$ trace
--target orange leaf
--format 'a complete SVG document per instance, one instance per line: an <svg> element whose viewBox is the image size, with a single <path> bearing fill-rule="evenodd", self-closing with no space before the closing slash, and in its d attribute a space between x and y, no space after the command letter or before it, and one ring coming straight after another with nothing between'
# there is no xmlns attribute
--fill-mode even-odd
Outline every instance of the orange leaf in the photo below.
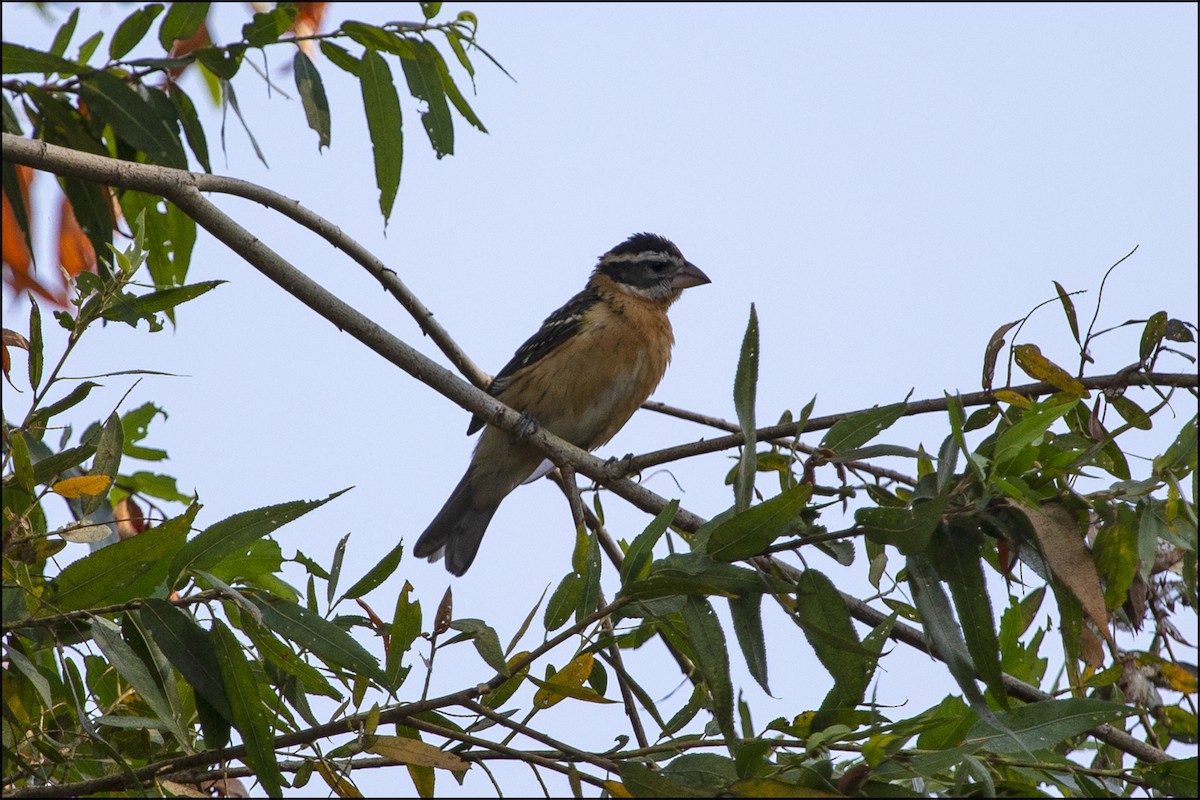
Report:
<svg viewBox="0 0 1200 800"><path fill-rule="evenodd" d="M69 275L73 277L84 271L94 272L96 268L96 254L92 245L77 220L69 200L64 195L60 210L58 238L59 262Z"/></svg>

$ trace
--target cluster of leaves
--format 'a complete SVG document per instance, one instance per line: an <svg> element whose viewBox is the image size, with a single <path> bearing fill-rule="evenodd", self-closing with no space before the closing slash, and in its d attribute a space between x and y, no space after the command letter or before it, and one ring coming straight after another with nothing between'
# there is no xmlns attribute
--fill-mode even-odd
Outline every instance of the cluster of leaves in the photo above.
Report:
<svg viewBox="0 0 1200 800"><path fill-rule="evenodd" d="M232 109L264 164L266 158L240 113L234 79L256 52L264 59L277 45L293 48L292 71L308 125L318 135L318 148L330 146L332 118L321 74L310 57L316 47L335 66L359 80L375 156L376 178L384 220L390 217L399 184L403 152L403 127L399 96L386 56L398 56L409 93L423 104L420 121L438 158L454 153L454 127L451 106L476 129L487 132L455 82L448 65L429 35L440 34L472 81L475 71L467 50L483 52L475 42L476 16L464 10L451 22L435 23L441 3L421 3L426 21L379 26L347 20L337 31L316 34L312 8L325 5L284 3L257 13L242 28L240 41L219 47L207 35L208 3L152 4L134 10L119 24L108 41L107 58L101 58L104 31L94 32L69 55L79 18L77 7L62 24L47 51L4 41L2 73L6 76L37 75L39 79L5 78L2 115L4 132L24 135L26 119L34 138L88 153L187 170L187 149L203 171L211 172L208 140L194 101L179 82L188 69L198 73L223 111ZM94 183L65 175L59 178L65 196L59 238L88 253L70 273L105 267L94 255L107 253L120 214L131 220L145 212L150 237L163 245L150 251L150 274L159 286L183 284L196 236L195 222L172 204L138 191L116 192ZM5 261L14 274L8 279L19 290L27 287L61 303L61 294L43 285L30 273L32 248L28 198L29 177L10 163L3 164ZM133 51L142 49L155 24L163 55L131 57ZM79 230L78 243L67 234Z"/></svg>

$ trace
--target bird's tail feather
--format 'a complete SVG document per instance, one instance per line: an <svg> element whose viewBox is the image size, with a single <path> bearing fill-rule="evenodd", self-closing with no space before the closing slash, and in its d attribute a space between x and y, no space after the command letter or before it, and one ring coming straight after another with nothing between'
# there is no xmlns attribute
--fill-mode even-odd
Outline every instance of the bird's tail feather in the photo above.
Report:
<svg viewBox="0 0 1200 800"><path fill-rule="evenodd" d="M498 507L498 503L477 505L475 494L470 485L470 471L467 472L445 504L419 538L413 549L414 556L434 562L445 556L447 570L456 576L461 576L468 570L476 556L486 529Z"/></svg>

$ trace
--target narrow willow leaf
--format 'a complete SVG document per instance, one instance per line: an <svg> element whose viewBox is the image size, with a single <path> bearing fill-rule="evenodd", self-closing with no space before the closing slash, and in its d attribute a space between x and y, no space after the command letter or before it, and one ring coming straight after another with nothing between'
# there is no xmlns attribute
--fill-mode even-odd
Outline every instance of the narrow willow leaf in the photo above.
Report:
<svg viewBox="0 0 1200 800"><path fill-rule="evenodd" d="M363 748L366 752L392 759L408 765L431 767L458 772L469 770L471 763L452 753L421 741L393 736L380 735L371 737L371 743Z"/></svg>
<svg viewBox="0 0 1200 800"><path fill-rule="evenodd" d="M104 478L111 484L117 476L124 446L124 432L121 419L114 411L109 417L97 443L97 450L89 473L91 477ZM83 499L81 506L83 516L88 516L100 508L107 498L107 487L99 492L93 492Z"/></svg>
<svg viewBox="0 0 1200 800"><path fill-rule="evenodd" d="M729 604L734 630L748 668L752 676L767 694L771 694L768 682L768 670L761 612L762 595L753 595L745 597L729 599Z"/></svg>
<svg viewBox="0 0 1200 800"><path fill-rule="evenodd" d="M403 149L402 119L400 105L390 70L385 60L374 50L368 48L362 59L359 74L363 100L373 152L377 186L380 191L380 209L386 223L390 216L400 181Z"/></svg>
<svg viewBox="0 0 1200 800"><path fill-rule="evenodd" d="M1143 430L1151 430L1152 422L1148 414L1137 403L1122 395L1112 397L1108 397L1109 403L1125 421L1134 427Z"/></svg>
<svg viewBox="0 0 1200 800"><path fill-rule="evenodd" d="M800 484L775 497L730 518L713 529L705 545L706 550L713 559L731 562L759 554L780 536L788 531L788 525L803 511L812 495L812 485Z"/></svg>
<svg viewBox="0 0 1200 800"><path fill-rule="evenodd" d="M906 555L916 555L928 550L930 539L940 520L947 501L947 496L941 496L937 499L917 504L912 508L862 508L855 512L855 521L865 528L867 538L877 544L894 546Z"/></svg>
<svg viewBox="0 0 1200 800"><path fill-rule="evenodd" d="M593 690L583 688L583 684L591 673L594 665L594 655L589 652L580 654L546 681L540 681L530 676L530 680L540 687L533 698L533 706L538 709L547 709L569 697L586 700L601 699Z"/></svg>
<svg viewBox="0 0 1200 800"><path fill-rule="evenodd" d="M120 60L139 43L145 36L153 22L164 9L163 4L153 3L136 10L123 20L117 28L110 41L109 52L111 60Z"/></svg>
<svg viewBox="0 0 1200 800"><path fill-rule="evenodd" d="M993 474L1006 474L1007 467L1027 448L1044 435L1051 425L1070 411L1078 401L1055 405L1040 404L1026 413L1021 420L1001 433L996 442L993 460Z"/></svg>
<svg viewBox="0 0 1200 800"><path fill-rule="evenodd" d="M1073 336L1076 342L1082 345L1080 337L1078 322L1075 307L1069 295L1058 281L1053 281L1056 291L1061 302L1070 328Z"/></svg>
<svg viewBox="0 0 1200 800"><path fill-rule="evenodd" d="M142 534L100 549L64 568L54 581L56 591L50 596L54 612L67 611L123 602L131 598L150 594L167 579L167 566L183 545L200 505L193 505L186 513Z"/></svg>
<svg viewBox="0 0 1200 800"><path fill-rule="evenodd" d="M939 581L936 571L926 555L908 556L906 569L913 598L920 615L922 625L936 652L947 666L971 707L982 719L995 719L976 683L976 670L961 631L955 619L948 599Z"/></svg>
<svg viewBox="0 0 1200 800"><path fill-rule="evenodd" d="M270 629L299 646L307 648L330 665L346 669L354 673L382 683L384 676L376 659L346 631L305 608L281 599L257 594L250 598L262 614L263 622Z"/></svg>
<svg viewBox="0 0 1200 800"><path fill-rule="evenodd" d="M343 494L346 489L334 493L322 500L312 501L295 501L236 514L213 525L187 543L180 551L171 566L172 581L176 580L190 569L208 569L229 557L237 557L252 543Z"/></svg>
<svg viewBox="0 0 1200 800"><path fill-rule="evenodd" d="M997 730L995 724L982 718L969 730L965 744L971 747L977 747L999 754L1040 751L1099 726L1135 714L1136 709L1120 704L1093 698L1076 697L1032 703L995 715L1008 731Z"/></svg>
<svg viewBox="0 0 1200 800"><path fill-rule="evenodd" d="M172 84L169 95L180 121L184 134L189 146L200 165L208 173L212 172L209 156L206 136L191 98L176 84ZM193 5L192 3L172 3L172 10L179 7Z"/></svg>
<svg viewBox="0 0 1200 800"><path fill-rule="evenodd" d="M87 76L80 85L81 94L93 112L108 122L119 137L135 149L146 154L153 163L186 170L186 157L172 120L166 118L150 103L116 76L104 71L98 71Z"/></svg>
<svg viewBox="0 0 1200 800"><path fill-rule="evenodd" d="M682 610L682 615L686 637L691 645L695 660L709 690L714 716L731 751L739 740L734 724L733 713L734 702L732 682L730 676L727 644L719 621L709 601L703 597L689 596Z"/></svg>
<svg viewBox="0 0 1200 800"><path fill-rule="evenodd" d="M480 656L486 663L500 674L507 675L507 662L504 657L498 636L493 628L481 620L475 619L461 619L450 622L450 627L470 636Z"/></svg>
<svg viewBox="0 0 1200 800"><path fill-rule="evenodd" d="M874 665L871 654L862 648L843 599L829 578L816 570L809 569L802 574L796 585L795 618L820 661L833 678L834 685L821 706L822 710L837 708L853 708L862 701L867 687L867 678Z"/></svg>
<svg viewBox="0 0 1200 800"><path fill-rule="evenodd" d="M742 512L749 508L753 494L756 471L756 440L755 413L759 355L759 331L755 305L751 304L750 314L742 344L735 379L733 397L740 428L745 440L742 446L738 472L735 482L735 504L738 511Z"/></svg>
<svg viewBox="0 0 1200 800"><path fill-rule="evenodd" d="M1159 311L1152 315L1147 321L1142 334L1139 347L1139 357L1142 364L1146 363L1158 348L1166 334L1168 323L1168 317L1166 311Z"/></svg>
<svg viewBox="0 0 1200 800"><path fill-rule="evenodd" d="M65 76L75 75L81 68L73 62L50 53L32 49L5 41L2 46L2 74L41 73L58 73Z"/></svg>
<svg viewBox="0 0 1200 800"><path fill-rule="evenodd" d="M71 13L68 18L56 33L50 49L51 54L59 57L63 56L70 42L76 27L79 16L79 9L77 6Z"/></svg>
<svg viewBox="0 0 1200 800"><path fill-rule="evenodd" d="M398 596L394 611L386 657L387 686L392 691L397 690L407 675L409 669L403 665L403 657L411 649L413 642L421 635L422 619L420 600L411 600L412 586L407 581Z"/></svg>
<svg viewBox="0 0 1200 800"><path fill-rule="evenodd" d="M545 610L543 624L547 632L554 631L564 625L579 605L584 587L584 579L578 573L570 572L562 580L551 596Z"/></svg>
<svg viewBox="0 0 1200 800"><path fill-rule="evenodd" d="M421 120L438 159L454 153L454 135L453 122L442 81L437 68L436 48L431 42L423 40L413 43L416 55L415 59L401 58L401 64L411 95L427 104L421 114Z"/></svg>
<svg viewBox="0 0 1200 800"><path fill-rule="evenodd" d="M297 48L293 61L293 69L298 90L309 127L318 134L318 149L330 146L331 138L331 118L329 106L322 80L318 71L305 53Z"/></svg>
<svg viewBox="0 0 1200 800"><path fill-rule="evenodd" d="M164 50L170 52L176 40L186 40L193 36L205 21L211 4L207 2L171 2L159 30L159 41Z"/></svg>
<svg viewBox="0 0 1200 800"><path fill-rule="evenodd" d="M884 406L880 406L853 414L832 426L822 439L820 447L838 452L859 448L889 427L902 417L907 406L907 401Z"/></svg>
<svg viewBox="0 0 1200 800"><path fill-rule="evenodd" d="M653 549L658 540L665 532L678 513L679 500L671 500L656 516L641 534L634 539L625 555L620 572L621 585L646 576L653 556Z"/></svg>
<svg viewBox="0 0 1200 800"><path fill-rule="evenodd" d="M1049 383L1070 396L1082 399L1090 397L1090 393L1082 383L1043 355L1036 344L1022 344L1014 347L1014 354L1017 365L1032 378Z"/></svg>
<svg viewBox="0 0 1200 800"><path fill-rule="evenodd" d="M146 629L164 655L196 691L230 724L234 722L216 655L208 632L202 629L189 615L165 600L147 597L138 613Z"/></svg>
<svg viewBox="0 0 1200 800"><path fill-rule="evenodd" d="M124 640L118 627L107 619L97 617L92 619L91 626L92 637L108 662L140 695L169 732L184 746L188 746L188 740L172 707L148 665L129 643Z"/></svg>
<svg viewBox="0 0 1200 800"><path fill-rule="evenodd" d="M994 373L997 357L1005 342L1004 337L1010 329L1019 324L1019 320L1004 324L994 332L988 342L984 355L982 378L982 388L986 391L991 390L994 377Z"/></svg>
<svg viewBox="0 0 1200 800"><path fill-rule="evenodd" d="M44 343L41 322L40 306L30 291L28 295L30 302L30 314L29 327L30 331L29 342L28 370L30 385L36 392L40 386L42 375L44 359Z"/></svg>
<svg viewBox="0 0 1200 800"><path fill-rule="evenodd" d="M1007 708L1007 695L1000 662L999 643L995 630L995 621L982 566L980 532L964 526L943 526L938 529L931 553L940 576L949 586L967 647L979 676L992 693L993 698Z"/></svg>
<svg viewBox="0 0 1200 800"><path fill-rule="evenodd" d="M403 555L404 544L402 540L394 546L387 554L345 593L344 598L351 599L356 599L368 593L379 586L384 581L393 574Z"/></svg>
<svg viewBox="0 0 1200 800"><path fill-rule="evenodd" d="M274 749L274 743L266 710L263 705L255 675L239 643L230 630L219 620L214 620L211 634L214 648L236 728L241 733L246 752L244 758L269 796L277 797L282 795L282 778Z"/></svg>

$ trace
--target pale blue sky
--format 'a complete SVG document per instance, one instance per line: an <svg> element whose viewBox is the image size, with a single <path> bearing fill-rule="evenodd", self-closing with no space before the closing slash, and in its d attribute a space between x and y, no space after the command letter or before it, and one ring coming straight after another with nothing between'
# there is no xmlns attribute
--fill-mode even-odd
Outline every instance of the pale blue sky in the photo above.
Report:
<svg viewBox="0 0 1200 800"><path fill-rule="evenodd" d="M216 122L208 128L215 169L279 190L333 221L390 264L484 369L495 372L544 317L581 288L597 256L636 230L666 234L712 278L713 285L690 290L672 312L677 339L673 365L655 398L732 419L731 385L749 305L756 303L762 334L758 415L766 423L818 396L816 415L979 388L980 358L992 331L1055 294L1051 281L1090 293L1075 299L1086 322L1105 269L1140 244L1107 285L1099 328L1158 311L1197 320L1197 13L1195 5L686 5L488 4L477 6L480 42L518 79L516 84L476 57L478 94L470 100L491 133L482 136L457 119L455 156L435 161L412 102L404 102L406 157L394 216L384 236L358 87L325 61L319 64L333 108L332 148L320 157L298 101L266 97L262 82L245 68L236 83L243 109L273 168L262 169L235 120L227 124L228 157L220 155ZM81 347L72 374L133 367L187 373L189 378L146 380L126 403L159 402L171 416L154 424L149 443L169 450L181 485L201 491L203 526L242 509L358 488L278 534L286 553L297 547L326 564L339 537L353 531L342 574L353 581L402 536L411 544L456 483L469 458L468 415L324 323L221 246L200 238L189 279L231 281L180 314L180 329L151 337L114 326ZM456 616L487 618L506 642L542 591L569 570L571 517L557 489L543 482L521 489L500 508L473 569L454 585ZM402 310L350 261L296 226L245 201L219 197L218 204L324 285L410 343L446 363ZM735 655L734 670L761 727L774 716L819 705L830 681L792 625L772 610L766 617L774 702L761 693ZM730 505L725 455L714 455L644 477L648 487L707 517ZM878 679L878 701L915 713L956 688L934 661L896 653ZM563 703L536 720L578 744L606 750L622 711ZM641 411L600 455L642 452L712 434L692 425ZM368 598L387 617L403 580L412 582L429 615L450 579L442 569L406 558L397 575ZM1078 360L1060 310L1047 306L1021 335L1070 369ZM433 691L451 690L490 677L471 649L439 655ZM651 646L627 657L657 700L678 687L680 676ZM936 449L945 433L944 418L903 420L880 441ZM55 31L28 9L4 6L5 39L47 44ZM420 18L416 4L334 4L330 20ZM1096 372L1112 372L1136 359L1137 328L1100 340ZM847 570L816 554L808 562L860 597L870 592L861 560ZM1183 396L1146 439L1145 452L1173 438L1196 404ZM605 495L610 531L631 539L648 519ZM129 381L113 380L81 407L80 422L105 415ZM406 790L409 779L399 772L357 775L366 794ZM91 8L79 31L116 24L132 6ZM515 793L537 791L526 770L498 766L502 787ZM469 795L492 790L476 769L461 790L443 775L438 791ZM271 49L271 75L293 95L286 48ZM216 12L223 42L245 21L243 6ZM683 691L660 705L667 716L687 699Z"/></svg>

